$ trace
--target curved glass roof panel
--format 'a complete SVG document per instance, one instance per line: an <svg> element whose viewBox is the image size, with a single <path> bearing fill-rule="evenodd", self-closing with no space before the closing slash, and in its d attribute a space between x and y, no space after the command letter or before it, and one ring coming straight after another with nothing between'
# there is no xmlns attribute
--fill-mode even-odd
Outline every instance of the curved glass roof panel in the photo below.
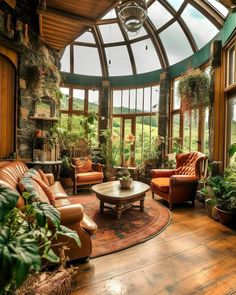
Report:
<svg viewBox="0 0 236 295"><path fill-rule="evenodd" d="M170 26L162 32L161 31L160 37L164 46L169 60L169 64L171 65L176 63L193 54L193 52L186 36L177 21Z"/></svg>
<svg viewBox="0 0 236 295"><path fill-rule="evenodd" d="M206 2L210 3L213 7L225 17L226 17L228 13L228 9L220 3L218 2L220 1L212 0L206 0Z"/></svg>
<svg viewBox="0 0 236 295"><path fill-rule="evenodd" d="M127 36L128 34L128 39L131 40L138 39L136 38L142 37L147 35L147 32L143 26L138 33L128 33Z"/></svg>
<svg viewBox="0 0 236 295"><path fill-rule="evenodd" d="M113 43L117 42L124 41L124 39L119 26L117 23L113 23L115 24L111 24L99 25L99 29L101 33L102 37L104 43Z"/></svg>
<svg viewBox="0 0 236 295"><path fill-rule="evenodd" d="M74 61L74 72L79 74L101 76L119 76L145 73L167 67L183 60L191 55L214 38L223 24L229 10L216 0L146 0L148 7L148 18L144 21L144 25L138 33L127 33L117 18L117 8L113 8L105 14L103 18L96 20L93 26L76 39L76 41L66 48L61 60L62 65L61 70L74 73L70 66ZM74 55L70 56L70 46L73 48ZM99 58L103 58L104 64L101 63Z"/></svg>
<svg viewBox="0 0 236 295"><path fill-rule="evenodd" d="M115 9L111 9L102 19L103 20L116 18L117 16Z"/></svg>
<svg viewBox="0 0 236 295"><path fill-rule="evenodd" d="M177 11L181 6L183 4L184 0L168 0L168 1L173 8Z"/></svg>
<svg viewBox="0 0 236 295"><path fill-rule="evenodd" d="M192 5L188 4L181 15L181 16L187 25L191 32L196 42L199 49L201 48L210 40L217 34L218 30L205 16L192 6Z"/></svg>
<svg viewBox="0 0 236 295"><path fill-rule="evenodd" d="M116 76L116 75L120 76L127 75L131 75L133 74L130 60L127 48L126 46L112 46L114 47L109 47L105 48L106 55L108 63L108 66L109 76Z"/></svg>
<svg viewBox="0 0 236 295"><path fill-rule="evenodd" d="M82 42L94 44L96 43L93 35L91 32L86 32L84 33L74 41L78 42Z"/></svg>
<svg viewBox="0 0 236 295"><path fill-rule="evenodd" d="M65 49L64 53L61 59L61 71L68 72L70 72L70 46L67 46Z"/></svg>
<svg viewBox="0 0 236 295"><path fill-rule="evenodd" d="M172 19L172 15L158 2L156 0L148 9L148 16L151 20L155 27L157 29L161 27L171 19Z"/></svg>
<svg viewBox="0 0 236 295"><path fill-rule="evenodd" d="M133 43L131 45L133 52L136 66L138 74L153 71L161 68L161 65L158 56L151 40L152 39L147 39L142 41Z"/></svg>
<svg viewBox="0 0 236 295"><path fill-rule="evenodd" d="M98 52L97 48L85 46L78 46L74 45L74 72L75 74L79 74L97 76L101 76L102 74L100 61Z"/></svg>

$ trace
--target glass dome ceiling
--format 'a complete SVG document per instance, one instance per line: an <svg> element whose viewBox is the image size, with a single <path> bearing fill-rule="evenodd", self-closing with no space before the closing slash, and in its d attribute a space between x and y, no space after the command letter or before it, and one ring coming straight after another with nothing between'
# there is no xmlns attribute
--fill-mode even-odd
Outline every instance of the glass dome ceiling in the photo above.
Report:
<svg viewBox="0 0 236 295"><path fill-rule="evenodd" d="M227 8L215 0L150 0L147 1L148 11L148 16L144 23L143 28L135 35L131 35L124 30L117 17L117 9L113 8L92 27L81 35L70 45L66 47L61 62L62 66L60 70L77 74L108 77L111 76L120 76L140 74L168 67L188 57L208 43L218 32L223 25L228 12Z"/></svg>

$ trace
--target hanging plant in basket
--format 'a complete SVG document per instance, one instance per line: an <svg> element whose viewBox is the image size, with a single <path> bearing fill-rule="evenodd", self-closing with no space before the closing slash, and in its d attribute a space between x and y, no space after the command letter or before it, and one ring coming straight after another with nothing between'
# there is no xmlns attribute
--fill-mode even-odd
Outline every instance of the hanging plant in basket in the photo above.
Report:
<svg viewBox="0 0 236 295"><path fill-rule="evenodd" d="M208 106L209 104L210 82L210 80L206 73L203 72L198 69L196 70L192 70L185 74L180 81L178 87L178 92L181 98L182 102L182 108L185 110L189 110L196 109L203 106Z"/></svg>

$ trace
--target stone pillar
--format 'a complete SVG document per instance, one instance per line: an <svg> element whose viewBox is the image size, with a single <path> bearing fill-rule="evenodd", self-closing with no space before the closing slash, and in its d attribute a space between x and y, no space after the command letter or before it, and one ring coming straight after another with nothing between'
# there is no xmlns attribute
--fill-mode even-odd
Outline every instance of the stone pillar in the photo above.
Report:
<svg viewBox="0 0 236 295"><path fill-rule="evenodd" d="M166 145L168 142L168 125L169 107L170 87L170 83L168 75L168 72L162 72L160 76L160 89L159 108L158 127L158 135L165 138ZM165 155L166 148L164 143L163 145L163 149L162 149Z"/></svg>
<svg viewBox="0 0 236 295"><path fill-rule="evenodd" d="M102 83L102 88L100 102L100 113L99 130L110 128L111 128L111 101L110 88L110 84L108 80L104 80ZM101 135L99 138L100 143L104 143L104 139Z"/></svg>

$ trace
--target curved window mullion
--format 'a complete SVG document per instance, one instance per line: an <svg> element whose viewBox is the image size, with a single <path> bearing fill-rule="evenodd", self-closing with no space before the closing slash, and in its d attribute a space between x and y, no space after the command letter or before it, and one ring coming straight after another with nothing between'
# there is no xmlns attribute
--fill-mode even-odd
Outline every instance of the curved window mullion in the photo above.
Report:
<svg viewBox="0 0 236 295"><path fill-rule="evenodd" d="M128 39L127 33L124 29L122 25L121 26L120 21L118 24L120 28L122 34L124 38L127 48L130 60L130 61L132 68L133 74L137 75L137 71L134 57L132 49Z"/></svg>
<svg viewBox="0 0 236 295"><path fill-rule="evenodd" d="M96 42L98 46L97 46L99 54L101 66L102 68L102 74L104 79L107 79L109 75L108 72L108 65L106 56L103 44L101 35L99 30L97 26L96 25L93 29L93 34Z"/></svg>
<svg viewBox="0 0 236 295"><path fill-rule="evenodd" d="M160 62L162 68L167 68L169 65L169 63L167 55L161 40L155 32L155 29L149 19L148 19L144 22L144 26L150 37L157 52Z"/></svg>

